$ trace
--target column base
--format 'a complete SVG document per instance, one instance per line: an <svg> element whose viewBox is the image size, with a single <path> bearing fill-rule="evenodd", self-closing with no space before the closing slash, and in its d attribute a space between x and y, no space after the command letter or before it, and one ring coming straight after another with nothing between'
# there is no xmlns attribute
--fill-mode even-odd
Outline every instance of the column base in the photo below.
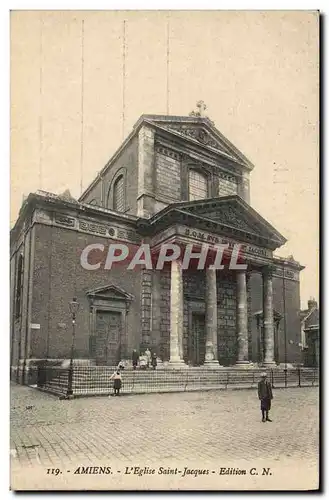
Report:
<svg viewBox="0 0 329 500"><path fill-rule="evenodd" d="M272 368L277 367L277 364L273 361L269 362L264 362L259 366L261 367L268 368Z"/></svg>
<svg viewBox="0 0 329 500"><path fill-rule="evenodd" d="M219 362L215 360L211 360L209 361L205 361L202 367L211 369L224 368L223 366L219 364Z"/></svg>
<svg viewBox="0 0 329 500"><path fill-rule="evenodd" d="M167 367L173 369L188 368L188 365L184 362L185 361L179 358L178 358L176 359L170 359L168 364Z"/></svg>
<svg viewBox="0 0 329 500"><path fill-rule="evenodd" d="M238 368L254 368L254 364L252 362L244 360L240 361L237 361L235 365Z"/></svg>

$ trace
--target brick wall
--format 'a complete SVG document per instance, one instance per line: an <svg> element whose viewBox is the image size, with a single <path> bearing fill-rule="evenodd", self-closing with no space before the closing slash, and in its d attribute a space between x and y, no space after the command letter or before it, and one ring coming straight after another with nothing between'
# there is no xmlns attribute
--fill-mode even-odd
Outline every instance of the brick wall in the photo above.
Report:
<svg viewBox="0 0 329 500"><path fill-rule="evenodd" d="M217 342L218 346L218 354L221 364L234 364L236 357L236 285L234 275L224 275L218 271L217 276L217 290L218 338ZM184 358L188 359L189 331L189 320L188 316L189 306L189 300L203 302L204 306L203 310L205 311L205 271L189 270L183 273L184 287L184 310L183 333L183 340Z"/></svg>
<svg viewBox="0 0 329 500"><path fill-rule="evenodd" d="M218 324L217 328L218 336L217 340L218 350L218 355L219 363L225 365L234 364L236 359L236 284L234 274L230 275L224 275L217 271L217 297L218 305L217 310Z"/></svg>
<svg viewBox="0 0 329 500"><path fill-rule="evenodd" d="M234 178L225 178L225 176L223 176L219 175L218 188L218 196L222 196L235 195L237 194L237 184L236 180L231 180Z"/></svg>
<svg viewBox="0 0 329 500"><path fill-rule="evenodd" d="M285 288L285 299L286 321L287 354L288 362L302 362L302 356L301 349L298 345L301 340L300 304L300 293L299 282L287 279L284 280ZM282 278L277 278L273 277L273 295L274 307L279 313L283 315L283 282ZM284 333L284 322L282 318L280 323L278 339L279 347L279 359L283 364L285 356Z"/></svg>
<svg viewBox="0 0 329 500"><path fill-rule="evenodd" d="M165 269L161 271L160 278L160 288L161 292L160 309L161 316L160 327L160 356L164 362L170 359L170 288L171 284L170 269Z"/></svg>
<svg viewBox="0 0 329 500"><path fill-rule="evenodd" d="M156 194L160 196L168 198L174 201L180 201L181 197L181 178L180 161L177 154L173 153L169 156L170 152L164 153L157 151L156 156Z"/></svg>
<svg viewBox="0 0 329 500"><path fill-rule="evenodd" d="M31 225L31 213L26 220L24 225L24 229L17 241L16 251L12 254L11 263L11 277L10 292L12 301L11 312L11 362L12 366L17 366L18 360L29 356L31 312L31 303L29 291L32 285L31 281L30 270L33 258L34 240L34 229ZM17 289L16 290L18 266L18 261L21 253L23 257L23 263L21 279L21 288L20 315L16 318L16 309L15 305Z"/></svg>
<svg viewBox="0 0 329 500"><path fill-rule="evenodd" d="M33 330L31 342L31 357L44 358L59 358L68 356L71 344L71 319L68 305L74 296L78 298L80 309L77 316L76 329L76 357L89 358L90 306L86 293L87 290L113 284L132 294L135 298L131 304L127 317L128 352L140 346L140 323L135 321L140 315L140 272L134 271L122 272L121 266L110 270L101 269L92 271L84 270L80 264L80 253L88 245L94 243L101 243L108 247L109 240L101 237L81 233L56 227L41 225L36 225L36 234L33 296L32 321L41 325L40 330Z"/></svg>
<svg viewBox="0 0 329 500"><path fill-rule="evenodd" d="M125 189L125 198L126 202L125 209L126 213L137 214L137 197L138 175L138 167L137 163L138 159L138 140L135 136L118 156L102 177L103 181L99 180L82 201L88 203L94 199L97 199L99 205L101 205L101 191L103 188L103 205L107 208L112 208L113 194L113 178L120 172L124 173ZM109 189L110 191L110 198L109 195Z"/></svg>
<svg viewBox="0 0 329 500"><path fill-rule="evenodd" d="M152 289L152 270L142 269L141 272L141 322L141 350L145 351L146 348L151 346L151 327Z"/></svg>
<svg viewBox="0 0 329 500"><path fill-rule="evenodd" d="M287 358L288 362L300 362L301 358L301 350L298 344L300 341L300 315L299 317L300 307L299 282L287 279L285 279L286 313L286 323L287 327L286 331L287 341ZM258 362L258 334L256 320L253 314L263 309L263 296L262 277L260 273L252 273L250 280L251 299L252 327L252 361ZM283 315L283 278L273 277L273 307L279 314ZM283 363L285 359L284 320L281 319L278 332L278 350L279 362ZM289 344L289 340L293 340L293 344Z"/></svg>

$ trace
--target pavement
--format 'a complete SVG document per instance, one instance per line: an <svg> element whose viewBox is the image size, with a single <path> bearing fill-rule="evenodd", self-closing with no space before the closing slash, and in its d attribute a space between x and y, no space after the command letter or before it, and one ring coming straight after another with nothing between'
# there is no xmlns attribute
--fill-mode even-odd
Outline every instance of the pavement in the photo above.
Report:
<svg viewBox="0 0 329 500"><path fill-rule="evenodd" d="M31 388L12 384L11 389L11 489L143 489L214 489L218 490L265 489L315 489L318 484L319 424L319 389L310 387L279 389L274 392L271 414L272 422L262 423L256 390L231 390L185 393L130 395L115 397L97 397L63 400ZM80 467L109 466L111 471L84 469ZM187 470L203 470L208 472L193 474L184 473L185 466ZM235 469L235 473L221 473L222 468ZM238 470L247 470L239 475ZM263 473L263 468L271 470Z"/></svg>

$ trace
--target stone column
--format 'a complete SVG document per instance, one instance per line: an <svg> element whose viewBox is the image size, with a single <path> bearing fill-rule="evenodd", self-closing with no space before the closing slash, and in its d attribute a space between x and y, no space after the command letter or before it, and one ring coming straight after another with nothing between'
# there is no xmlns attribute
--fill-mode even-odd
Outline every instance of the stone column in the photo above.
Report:
<svg viewBox="0 0 329 500"><path fill-rule="evenodd" d="M179 260L176 260L171 263L171 279L170 302L170 364L174 367L182 367L186 366L183 360L183 287L182 264Z"/></svg>
<svg viewBox="0 0 329 500"><path fill-rule="evenodd" d="M263 316L264 338L264 347L265 353L263 365L275 365L274 356L274 333L273 310L273 298L272 275L270 269L265 269L262 274L263 280Z"/></svg>
<svg viewBox="0 0 329 500"><path fill-rule="evenodd" d="M206 302L205 306L206 314L206 341L205 366L210 368L219 366L217 359L217 294L216 273L216 269L208 269L206 271Z"/></svg>
<svg viewBox="0 0 329 500"><path fill-rule="evenodd" d="M160 281L161 277L161 271L157 270L153 270L152 275L152 284L151 319L151 331L152 335L151 340L152 351L155 351L159 357L160 352L161 340L160 330L161 318L161 309L160 311L161 303L161 285Z"/></svg>
<svg viewBox="0 0 329 500"><path fill-rule="evenodd" d="M248 324L247 301L247 291L246 274L246 270L240 270L236 272L237 288L237 316L236 320L237 330L237 341L238 345L237 362L238 365L249 365L248 352Z"/></svg>

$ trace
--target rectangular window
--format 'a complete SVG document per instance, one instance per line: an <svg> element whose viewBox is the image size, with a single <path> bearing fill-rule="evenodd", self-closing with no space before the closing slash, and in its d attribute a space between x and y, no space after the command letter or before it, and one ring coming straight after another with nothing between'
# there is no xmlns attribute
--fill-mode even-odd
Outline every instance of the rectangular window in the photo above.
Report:
<svg viewBox="0 0 329 500"><path fill-rule="evenodd" d="M189 170L189 199L190 201L203 199L207 198L208 194L207 177L199 172L195 170Z"/></svg>

